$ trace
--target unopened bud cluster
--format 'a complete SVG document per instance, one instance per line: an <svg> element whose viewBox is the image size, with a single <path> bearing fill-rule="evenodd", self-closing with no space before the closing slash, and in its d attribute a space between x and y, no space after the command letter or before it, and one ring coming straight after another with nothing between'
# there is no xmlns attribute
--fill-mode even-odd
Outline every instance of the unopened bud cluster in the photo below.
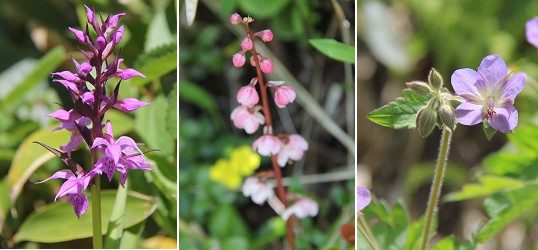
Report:
<svg viewBox="0 0 538 250"><path fill-rule="evenodd" d="M456 127L456 121L454 113L454 108L452 105L453 102L458 102L459 100L449 92L449 90L443 86L444 82L442 77L436 69L432 68L429 73L428 78L428 83L419 81L412 81L405 84L415 93L422 96L431 98L430 99L427 104L417 112L416 121L416 126L423 137L430 135L434 128L437 127L441 129L445 127L453 131Z"/></svg>

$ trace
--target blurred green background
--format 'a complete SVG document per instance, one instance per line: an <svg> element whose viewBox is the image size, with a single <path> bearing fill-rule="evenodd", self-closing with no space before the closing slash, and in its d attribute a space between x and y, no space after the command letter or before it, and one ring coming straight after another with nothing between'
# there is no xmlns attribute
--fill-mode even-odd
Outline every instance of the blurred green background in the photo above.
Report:
<svg viewBox="0 0 538 250"><path fill-rule="evenodd" d="M180 4L179 45L180 49L179 104L179 244L181 249L210 249L217 247L224 249L283 249L285 245L285 224L268 205L258 206L240 192L240 188L228 189L225 185L210 178L210 168L220 159L229 159L235 150L242 146L250 147L253 141L261 135L261 129L251 136L234 127L230 120L230 113L237 106L236 93L240 87L250 82L255 73L252 67L235 68L232 64L232 56L240 50L240 42L246 33L241 27L230 25L229 16L236 11L242 16L251 16L255 20L250 26L254 32L268 28L274 32L274 40L266 44L256 43L256 49L274 62L275 69L272 73L263 76L270 80L280 80L296 89L297 99L285 109L278 109L270 103L275 133L297 133L305 137L310 146L302 160L282 169L288 190L311 197L319 203L320 211L316 217L297 220L295 228L297 249L345 249L354 248L340 236L339 227L347 223L353 223L354 188L354 65L331 59L312 46L312 39L329 38L348 45L344 54L353 61L355 5L354 1L288 0L263 1L241 0L204 0L198 2L196 10ZM263 157L258 172L271 169L269 157Z"/></svg>
<svg viewBox="0 0 538 250"><path fill-rule="evenodd" d="M153 104L128 114L110 110L105 117L113 122L115 136L128 135L138 142L144 143L143 150L152 149L161 150L146 155L155 171L129 171L125 226L121 248L141 248L176 247L177 229L177 150L176 146L177 126L177 2L167 0L141 1L63 1L45 0L41 1L0 1L0 95L0 247L5 248L91 248L90 209L78 221L70 205L62 199L54 203L54 198L62 181L52 181L38 185L33 184L48 177L56 171L67 167L38 145L30 142L37 140L56 148L68 142L70 134L65 131L49 132L59 124L53 119L43 119L43 116L63 107L70 110L72 103L65 88L51 79L50 73L65 70L74 71L70 56L81 62L84 58L76 47L81 47L67 27L84 29L86 21L84 3L104 15L125 12L119 23L125 25L125 33L118 47L122 48L121 57L125 59L122 68L134 68L149 77L145 79L137 78L122 82L119 98L134 97ZM112 206L119 181L119 174L111 182L103 181L103 207L109 207L103 217L105 230L109 219L107 214ZM87 169L89 162L89 149L83 145L73 155L73 159ZM111 80L106 87L113 88L117 84L117 80Z"/></svg>
<svg viewBox="0 0 538 250"><path fill-rule="evenodd" d="M492 0L475 1L461 0L452 1L444 0L425 1L415 0L393 1L359 0L357 12L357 127L358 184L368 187L376 197L388 201L385 208L377 203L365 210L366 218L377 217L372 223L378 229L390 230L396 233L383 243L403 250L407 236L412 231L411 223L393 224L376 223L380 210L394 206L395 211L407 211L407 216L415 220L424 213L431 183L440 137L439 130L424 140L417 131L405 130L394 130L376 125L366 118L368 113L400 96L406 82L416 80L425 81L431 67L435 67L443 75L446 87L452 90L449 78L457 68L471 68L475 70L486 55L499 54L509 67L509 72L524 72L527 77L525 88L515 101L515 105L519 112L519 124L513 134L498 133L489 142L482 132L482 125L470 127L459 125L454 134L445 181L441 196L444 200L439 205L438 233L431 242L438 242L442 237L453 236L438 245L473 240L473 234L478 245L468 243L470 248L487 249L533 249L537 248L536 227L536 217L534 189L536 163L535 156L537 139L536 134L538 98L537 93L538 61L537 50L525 41L525 22L538 14L538 2L521 0L512 1ZM401 209L399 202L403 202L405 209ZM458 192L446 197L449 192ZM517 195L523 192L530 196Z"/></svg>

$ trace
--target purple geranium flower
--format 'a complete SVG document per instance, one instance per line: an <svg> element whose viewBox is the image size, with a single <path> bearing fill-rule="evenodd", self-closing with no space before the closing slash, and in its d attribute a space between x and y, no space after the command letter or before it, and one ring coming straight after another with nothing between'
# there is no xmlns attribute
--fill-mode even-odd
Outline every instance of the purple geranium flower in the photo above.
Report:
<svg viewBox="0 0 538 250"><path fill-rule="evenodd" d="M529 43L535 47L538 48L538 18L536 17L534 17L526 22L526 38Z"/></svg>
<svg viewBox="0 0 538 250"><path fill-rule="evenodd" d="M104 154L95 164L94 171L98 174L106 173L110 182L116 169L122 174L120 181L121 185L124 186L128 169L138 169L151 170L148 163L141 156L143 153L138 147L134 140L126 136L122 136L115 142L110 121L107 121L105 138L101 138L99 137L95 139L91 148L99 147L99 148Z"/></svg>
<svg viewBox="0 0 538 250"><path fill-rule="evenodd" d="M70 170L60 170L55 173L50 177L40 182L35 183L38 184L51 180L60 178L63 179L68 179L62 185L55 198L55 201L62 196L69 195L67 201L71 203L78 218L85 213L88 207L88 199L85 194L81 193L85 190L95 175L95 171L90 171L89 173L81 172L83 173L77 176Z"/></svg>
<svg viewBox="0 0 538 250"><path fill-rule="evenodd" d="M482 61L477 72L469 68L459 69L454 72L451 78L451 82L454 89L457 94L466 100L455 109L455 114L459 123L470 126L480 123L483 119L487 118L489 125L493 128L504 133L511 131L517 126L518 120L518 113L513 104L518 93L521 92L525 84L525 75L522 73L517 73L508 79L507 74L507 66L500 56L496 55L488 55Z"/></svg>
<svg viewBox="0 0 538 250"><path fill-rule="evenodd" d="M357 186L357 195L356 199L357 211L360 211L364 209L371 201L371 195L369 191L365 188L361 186Z"/></svg>

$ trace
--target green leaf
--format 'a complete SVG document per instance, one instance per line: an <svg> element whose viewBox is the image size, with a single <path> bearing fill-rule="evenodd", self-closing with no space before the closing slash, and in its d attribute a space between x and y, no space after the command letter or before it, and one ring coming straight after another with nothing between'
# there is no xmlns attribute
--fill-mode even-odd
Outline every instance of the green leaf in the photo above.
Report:
<svg viewBox="0 0 538 250"><path fill-rule="evenodd" d="M177 49L172 52L164 55L153 60L149 61L137 70L142 73L146 75L146 78L139 77L135 77L129 80L129 84L136 86L143 85L151 81L161 77L167 74L177 68Z"/></svg>
<svg viewBox="0 0 538 250"><path fill-rule="evenodd" d="M146 52L150 51L158 47L169 43L175 39L171 32L168 26L164 9L158 11L153 15L153 19L150 21L146 35L144 50Z"/></svg>
<svg viewBox="0 0 538 250"><path fill-rule="evenodd" d="M506 192L508 199L507 201L503 201L505 207L501 209L496 209L499 207L499 203L488 203L495 205L495 214L489 214L493 217L478 230L477 234L474 238L478 243L482 243L489 239L499 232L503 228L517 218L530 209L535 207L536 203L538 200L538 184L532 184L534 185L529 185L522 188ZM495 200L495 197L490 198Z"/></svg>
<svg viewBox="0 0 538 250"><path fill-rule="evenodd" d="M141 237L143 231L145 227L145 222L141 222L137 224L125 230L124 230L122 238L121 237L120 249L134 249L139 248L138 243Z"/></svg>
<svg viewBox="0 0 538 250"><path fill-rule="evenodd" d="M209 93L201 87L191 82L183 80L180 80L178 89L179 99L181 99L192 103L203 109L211 110L218 108L215 102Z"/></svg>
<svg viewBox="0 0 538 250"><path fill-rule="evenodd" d="M211 235L218 238L222 240L229 238L233 236L241 236L248 237L249 231L245 224L243 220L235 208L229 205L222 205L216 208L209 218L209 222L208 227Z"/></svg>
<svg viewBox="0 0 538 250"><path fill-rule="evenodd" d="M489 195L511 188L520 188L524 186L524 183L519 180L513 178L490 175L478 177L478 184L468 184L464 185L461 191L453 193L448 194L442 199L445 201L457 201L470 199L484 196Z"/></svg>
<svg viewBox="0 0 538 250"><path fill-rule="evenodd" d="M538 157L538 143L536 143L538 140L538 126L529 125L527 126L518 127L514 133L508 133L507 135L509 140L515 144L521 151L525 156L532 157Z"/></svg>
<svg viewBox="0 0 538 250"><path fill-rule="evenodd" d="M71 134L68 130L62 130L51 132L50 131L57 126L51 127L51 128L38 130L29 135L20 145L12 162L7 177L7 182L10 192L10 201L13 202L17 197L25 184L32 173L38 169L41 165L54 157L54 154L51 153L37 144L31 143L34 141L44 142L51 147L57 148L68 143Z"/></svg>
<svg viewBox="0 0 538 250"><path fill-rule="evenodd" d="M498 175L515 174L519 175L523 173L525 169L526 169L531 165L532 161L526 157L521 154L500 152L493 155L487 157L483 160L482 164L489 170L494 174Z"/></svg>
<svg viewBox="0 0 538 250"><path fill-rule="evenodd" d="M3 224L5 220L6 215L9 210L10 205L8 187L7 188L6 178L2 178L0 181L0 228L3 228Z"/></svg>
<svg viewBox="0 0 538 250"><path fill-rule="evenodd" d="M355 50L354 46L347 45L343 43L337 41L333 39L309 39L309 43L319 51L325 55L337 61L351 63L355 64Z"/></svg>
<svg viewBox="0 0 538 250"><path fill-rule="evenodd" d="M114 203L109 219L107 233L105 238L104 247L108 249L117 249L120 245L124 227L124 217L127 197L128 181L126 181L124 188L120 185L118 186Z"/></svg>
<svg viewBox="0 0 538 250"><path fill-rule="evenodd" d="M42 57L32 71L26 76L22 82L18 84L16 88L14 89L8 94L0 105L0 110L3 109L17 100L30 90L40 82L47 79L50 75L50 72L57 68L63 61L65 57L65 49L61 46L57 46Z"/></svg>
<svg viewBox="0 0 538 250"><path fill-rule="evenodd" d="M288 4L291 0L274 0L270 1L260 0L239 0L239 5L245 14L246 13L255 18L268 18L272 17L276 15L284 9Z"/></svg>
<svg viewBox="0 0 538 250"><path fill-rule="evenodd" d="M400 97L386 105L374 110L368 114L368 119L380 125L396 129L407 128L414 129L416 126L416 115L420 108L425 105L427 102L424 97L418 95L408 89L404 89L403 93L405 97Z"/></svg>
<svg viewBox="0 0 538 250"><path fill-rule="evenodd" d="M78 219L74 212L71 204L63 201L58 201L47 206L31 214L23 223L14 237L14 242L28 241L48 243L67 241L75 239L86 238L92 236L92 211L91 207ZM152 214L156 207L156 202L154 198L135 193L130 193L127 197L124 221L125 229L143 221ZM107 234L107 225L106 221L109 217L114 203L116 192L108 190L101 193L102 219L102 230L103 234ZM91 196L89 196L89 202L91 205Z"/></svg>
<svg viewBox="0 0 538 250"><path fill-rule="evenodd" d="M166 122L167 110L167 102L165 97L159 94L154 100L152 104L136 111L136 131L147 145L151 148L160 150L160 152L153 152L156 154L169 155L173 154L173 141L171 136L168 131Z"/></svg>
<svg viewBox="0 0 538 250"><path fill-rule="evenodd" d="M410 224L407 231L406 241L405 246L405 250L411 250L418 249L419 247L421 237L424 226L424 217L421 217L420 219Z"/></svg>

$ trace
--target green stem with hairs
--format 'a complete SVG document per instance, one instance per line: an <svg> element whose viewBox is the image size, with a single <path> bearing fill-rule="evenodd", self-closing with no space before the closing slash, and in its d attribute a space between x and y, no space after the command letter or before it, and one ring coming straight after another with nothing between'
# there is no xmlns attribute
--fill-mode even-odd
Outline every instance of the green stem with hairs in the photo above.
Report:
<svg viewBox="0 0 538 250"><path fill-rule="evenodd" d="M446 168L446 163L448 156L450 147L450 143L452 136L452 132L445 127L442 135L440 149L437 161L434 177L429 197L428 206L427 206L425 222L422 234L421 244L419 250L425 250L429 237L429 233L433 219L433 215L438 203L440 192L444 177L444 173Z"/></svg>
<svg viewBox="0 0 538 250"><path fill-rule="evenodd" d="M360 215L362 214L358 214L357 219L357 224L359 229L363 235L367 240L373 249L376 250L380 249L378 244L369 227L365 219L363 218L365 217Z"/></svg>

